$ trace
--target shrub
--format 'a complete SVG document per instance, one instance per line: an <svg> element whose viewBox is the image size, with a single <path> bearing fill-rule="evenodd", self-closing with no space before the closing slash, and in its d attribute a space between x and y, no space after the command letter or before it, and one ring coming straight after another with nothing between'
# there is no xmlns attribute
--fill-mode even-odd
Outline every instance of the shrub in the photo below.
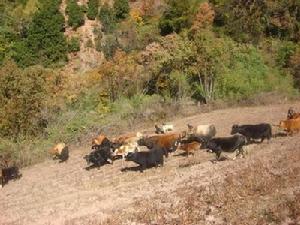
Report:
<svg viewBox="0 0 300 225"><path fill-rule="evenodd" d="M115 15L113 10L106 2L101 8L100 10L99 17L100 20L102 25L102 31L108 33L109 33L113 32L116 26L116 24Z"/></svg>
<svg viewBox="0 0 300 225"><path fill-rule="evenodd" d="M80 41L78 37L73 37L69 40L68 45L68 51L71 52L76 52L80 51Z"/></svg>
<svg viewBox="0 0 300 225"><path fill-rule="evenodd" d="M88 3L87 15L88 19L93 20L95 19L98 14L99 4L99 0L89 0Z"/></svg>
<svg viewBox="0 0 300 225"><path fill-rule="evenodd" d="M119 46L119 44L116 35L112 34L110 34L103 37L101 44L101 50L104 54L104 56L108 59L112 58L114 55Z"/></svg>
<svg viewBox="0 0 300 225"><path fill-rule="evenodd" d="M116 19L119 20L125 19L128 15L129 13L129 9L130 11L128 0L115 0L114 3L113 7L115 12Z"/></svg>
<svg viewBox="0 0 300 225"><path fill-rule="evenodd" d="M84 24L84 13L83 8L78 5L76 0L68 0L67 3L66 12L68 16L68 25L74 27L72 28L76 29L82 25Z"/></svg>

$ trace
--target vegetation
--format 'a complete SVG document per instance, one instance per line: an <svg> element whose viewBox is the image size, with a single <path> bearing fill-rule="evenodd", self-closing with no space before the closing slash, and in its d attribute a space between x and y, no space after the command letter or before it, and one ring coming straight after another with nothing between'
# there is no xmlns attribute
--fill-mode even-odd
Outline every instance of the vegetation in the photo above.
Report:
<svg viewBox="0 0 300 225"><path fill-rule="evenodd" d="M24 38L17 39L17 41L13 44L12 49L12 56L13 58L19 66L24 67L39 64L45 66L49 66L55 64L63 63L67 61L67 43L62 31L64 27L64 19L63 15L59 12L59 8L60 0L54 1L45 1L42 5L40 11L37 11L34 15Z"/></svg>
<svg viewBox="0 0 300 225"><path fill-rule="evenodd" d="M25 1L9 1L5 4L0 4L0 102L3 106L0 111L0 140L8 146L16 147L26 143L28 150L38 151L37 145L47 147L56 141L76 141L81 135L108 124L115 124L113 120L117 118L126 119L128 123L144 117L150 120L158 120L167 116L162 107L179 106L183 99L196 102L232 101L236 102L251 98L258 94L269 92L290 96L297 95L300 87L300 32L300 8L299 1L289 0L272 1L214 0L208 2L201 0L169 0L158 6L152 1L141 0L139 6L130 8L127 0L116 0L112 6L105 2L100 8L99 1L90 0L87 5L79 6L75 0L67 0L66 19L60 11L61 0L29 0ZM105 58L99 67L82 74L64 74L60 71L68 61L67 54L71 52L83 51L80 47L81 39L71 37L78 27L84 24L85 12L89 19L99 18L102 26L94 27L94 41L90 38L82 48L94 48L104 54ZM73 28L72 35L65 31L67 25ZM31 159L22 158L22 164L32 163ZM150 107L152 103L158 105L157 111ZM44 152L39 152L37 158L42 159ZM143 109L150 111L150 116L144 114Z"/></svg>
<svg viewBox="0 0 300 225"><path fill-rule="evenodd" d="M102 26L103 33L104 32L109 33L113 31L115 29L116 25L115 15L113 10L106 2L101 8L99 14L99 18L101 22Z"/></svg>
<svg viewBox="0 0 300 225"><path fill-rule="evenodd" d="M88 19L93 20L97 17L99 8L99 0L89 0L88 3L87 15Z"/></svg>
<svg viewBox="0 0 300 225"><path fill-rule="evenodd" d="M68 42L68 51L71 52L76 52L80 51L80 41L78 37L72 37Z"/></svg>
<svg viewBox="0 0 300 225"><path fill-rule="evenodd" d="M130 11L128 0L115 0L114 3L113 7L115 12L116 19L119 20L125 19L128 15L129 13L129 9Z"/></svg>
<svg viewBox="0 0 300 225"><path fill-rule="evenodd" d="M84 13L83 8L78 5L76 0L68 0L67 3L66 12L68 16L68 25L74 27L72 28L76 29L82 25L84 24Z"/></svg>

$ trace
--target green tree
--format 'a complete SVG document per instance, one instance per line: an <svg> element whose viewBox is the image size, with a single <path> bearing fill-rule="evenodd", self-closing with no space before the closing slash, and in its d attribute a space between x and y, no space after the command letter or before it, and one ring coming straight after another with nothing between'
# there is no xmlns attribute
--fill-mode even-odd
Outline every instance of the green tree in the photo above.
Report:
<svg viewBox="0 0 300 225"><path fill-rule="evenodd" d="M115 28L116 26L116 22L114 12L112 8L106 3L101 7L100 11L99 16L102 26L102 31L108 33L112 32Z"/></svg>
<svg viewBox="0 0 300 225"><path fill-rule="evenodd" d="M66 10L66 12L68 16L68 25L74 27L72 28L76 29L82 25L84 24L84 9L78 5L76 0L68 0Z"/></svg>
<svg viewBox="0 0 300 225"><path fill-rule="evenodd" d="M178 0L168 0L167 3L167 8L160 19L159 24L160 32L162 35L166 35L171 33L174 32L178 33L184 28L189 28L192 24L192 19L195 12L194 12L197 7L198 3L197 1L191 0L184 1Z"/></svg>
<svg viewBox="0 0 300 225"><path fill-rule="evenodd" d="M118 20L120 20L124 19L128 16L130 8L129 5L128 0L115 0L114 3L113 7L115 12L115 15Z"/></svg>
<svg viewBox="0 0 300 225"><path fill-rule="evenodd" d="M48 66L55 64L64 63L67 61L67 42L63 32L64 30L64 19L63 15L59 11L59 7L60 1L56 0L57 1L45 1L42 5L41 9L34 14L31 24L29 25L27 37L16 42L13 46L14 53L13 54L13 58L20 66L24 67L37 64Z"/></svg>
<svg viewBox="0 0 300 225"><path fill-rule="evenodd" d="M99 4L99 0L89 0L88 2L88 6L87 15L88 19L93 20L95 19L98 14Z"/></svg>

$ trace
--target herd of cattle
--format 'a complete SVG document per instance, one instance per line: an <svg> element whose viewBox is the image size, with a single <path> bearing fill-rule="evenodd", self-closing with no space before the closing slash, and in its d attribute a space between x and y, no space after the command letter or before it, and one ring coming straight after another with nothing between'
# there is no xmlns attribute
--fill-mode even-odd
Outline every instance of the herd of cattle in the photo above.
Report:
<svg viewBox="0 0 300 225"><path fill-rule="evenodd" d="M140 172L151 167L164 166L164 157L168 157L169 153L179 150L185 151L187 156L200 149L205 149L210 152L215 153L216 157L216 161L220 160L222 152L236 153L235 158L240 155L245 158L243 146L250 144L258 140L262 143L265 139L270 140L272 136L272 128L271 124L265 123L250 125L233 125L231 131L231 136L225 137L215 137L216 133L216 129L214 125L201 125L195 126L188 124L186 131L180 132L174 132L174 126L170 124L164 124L160 126L155 125L155 134L151 135L144 135L140 132L124 135L111 139L102 134L92 140L92 150L88 155L84 156L87 164L86 170L96 167L100 167L106 164L112 164L117 159L121 158L126 161L132 161L139 165ZM279 127L289 135L299 132L300 128L300 113L296 113L291 107L287 114L287 119L280 121L279 125L272 125ZM17 179L21 177L18 167L14 166L8 166L8 162L1 157L2 164L0 181L2 186L12 179ZM53 148L48 151L53 157L53 159L57 159L61 162L67 161L69 157L69 150L67 145L63 143L59 143Z"/></svg>

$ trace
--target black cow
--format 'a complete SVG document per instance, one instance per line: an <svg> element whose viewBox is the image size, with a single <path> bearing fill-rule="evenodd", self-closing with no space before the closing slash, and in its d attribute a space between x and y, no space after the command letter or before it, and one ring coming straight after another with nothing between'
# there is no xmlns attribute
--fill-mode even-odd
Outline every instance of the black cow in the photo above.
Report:
<svg viewBox="0 0 300 225"><path fill-rule="evenodd" d="M202 138L202 144L201 148L204 148L212 150L216 155L217 160L221 159L220 158L221 153L224 152L232 153L238 150L237 155L241 154L244 156L243 146L246 144L246 138L242 135L234 135L230 137L221 137L209 139L198 137L199 142Z"/></svg>
<svg viewBox="0 0 300 225"><path fill-rule="evenodd" d="M4 168L1 171L1 180L0 180L2 188L5 184L7 184L9 180L13 180L18 179L22 176L19 171L19 168L15 166L10 167Z"/></svg>
<svg viewBox="0 0 300 225"><path fill-rule="evenodd" d="M147 168L153 167L153 166L157 167L159 165L163 166L164 162L164 156L163 158L164 152L161 148L154 148L146 152L131 152L126 155L125 158L126 161L132 161L138 164L139 164L140 173L141 172Z"/></svg>
<svg viewBox="0 0 300 225"><path fill-rule="evenodd" d="M102 156L101 152L99 151L92 151L91 153L85 156L84 157L84 158L89 166L90 163L91 165L86 168L88 170L94 167L99 167L107 163L107 159L106 161Z"/></svg>
<svg viewBox="0 0 300 225"><path fill-rule="evenodd" d="M65 148L64 147L60 154L55 156L54 158L56 158L60 160L59 163L61 163L68 160L69 156L69 150L67 145Z"/></svg>
<svg viewBox="0 0 300 225"><path fill-rule="evenodd" d="M272 129L270 124L264 123L260 123L262 124L252 125L233 125L232 128L231 133L232 135L237 133L241 134L245 136L247 140L247 143L250 143L251 139L261 139L261 142L263 142L266 137L269 141L271 139L272 135Z"/></svg>
<svg viewBox="0 0 300 225"><path fill-rule="evenodd" d="M116 147L118 146L111 142L107 139L106 137L100 145L93 145L92 147L93 151L84 157L88 165L91 164L93 164L90 166L86 168L89 169L93 167L99 167L107 163L112 163L113 161L112 150Z"/></svg>
<svg viewBox="0 0 300 225"><path fill-rule="evenodd" d="M171 152L175 150L168 150L163 144L162 146L160 145L159 144L156 140L152 140L151 137L149 138L142 138L137 141L137 144L140 146L146 146L147 148L151 150L152 149L160 149L163 153L165 157L168 157L169 151ZM172 147L172 149L175 148L175 141L174 143L174 147Z"/></svg>

